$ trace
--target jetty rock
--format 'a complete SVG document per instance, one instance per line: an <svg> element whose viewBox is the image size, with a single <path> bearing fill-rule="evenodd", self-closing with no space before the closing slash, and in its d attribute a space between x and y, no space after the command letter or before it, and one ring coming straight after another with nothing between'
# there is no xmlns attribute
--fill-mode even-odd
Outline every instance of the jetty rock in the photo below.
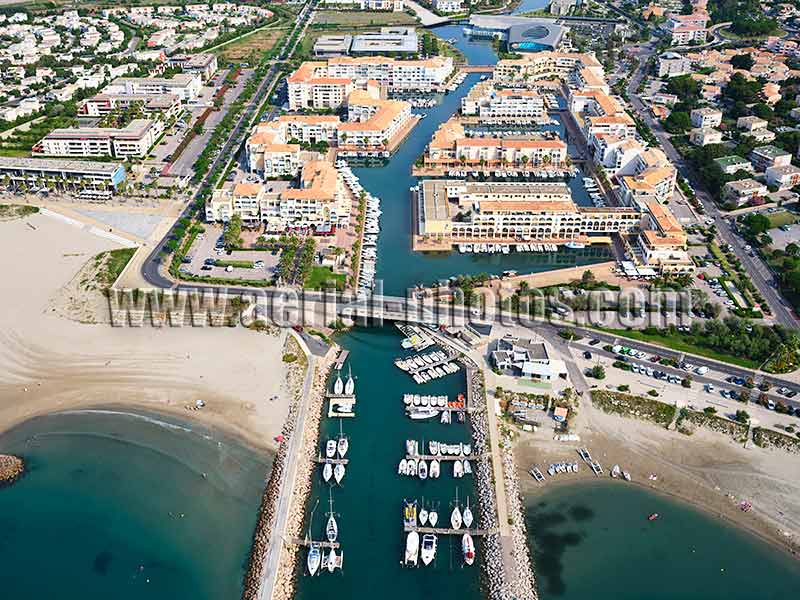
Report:
<svg viewBox="0 0 800 600"><path fill-rule="evenodd" d="M11 455L0 454L0 486L13 483L15 481L24 473L24 462L21 458Z"/></svg>

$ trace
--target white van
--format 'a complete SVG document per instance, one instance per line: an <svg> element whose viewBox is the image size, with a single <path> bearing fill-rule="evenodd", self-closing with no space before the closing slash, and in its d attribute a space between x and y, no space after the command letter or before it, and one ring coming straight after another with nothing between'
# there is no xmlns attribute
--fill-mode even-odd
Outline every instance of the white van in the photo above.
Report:
<svg viewBox="0 0 800 600"><path fill-rule="evenodd" d="M699 375L704 375L709 372L709 368L705 366L700 366L694 371Z"/></svg>

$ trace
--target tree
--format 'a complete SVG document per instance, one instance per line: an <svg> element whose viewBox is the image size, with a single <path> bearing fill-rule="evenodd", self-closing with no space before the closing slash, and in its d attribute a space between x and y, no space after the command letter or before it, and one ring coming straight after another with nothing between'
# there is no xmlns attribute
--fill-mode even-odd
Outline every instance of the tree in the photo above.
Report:
<svg viewBox="0 0 800 600"><path fill-rule="evenodd" d="M789 256L796 257L800 254L800 246L796 243L792 242L786 245L785 251Z"/></svg>
<svg viewBox="0 0 800 600"><path fill-rule="evenodd" d="M600 380L604 379L606 375L604 367L601 365L596 365L589 370L589 375L594 378Z"/></svg>
<svg viewBox="0 0 800 600"><path fill-rule="evenodd" d="M679 134L684 133L690 129L691 129L691 119L688 112L674 111L664 120L664 126L667 131L674 134Z"/></svg>
<svg viewBox="0 0 800 600"><path fill-rule="evenodd" d="M754 64L754 60L751 54L738 54L733 56L730 61L732 66L736 69L741 69L749 71Z"/></svg>
<svg viewBox="0 0 800 600"><path fill-rule="evenodd" d="M242 225L241 217L236 213L229 222L224 234L224 240L225 246L229 249L234 248L241 245L242 241L241 237Z"/></svg>
<svg viewBox="0 0 800 600"><path fill-rule="evenodd" d="M750 417L747 411L743 410L737 410L734 416L734 420L740 423L745 424L749 424Z"/></svg>

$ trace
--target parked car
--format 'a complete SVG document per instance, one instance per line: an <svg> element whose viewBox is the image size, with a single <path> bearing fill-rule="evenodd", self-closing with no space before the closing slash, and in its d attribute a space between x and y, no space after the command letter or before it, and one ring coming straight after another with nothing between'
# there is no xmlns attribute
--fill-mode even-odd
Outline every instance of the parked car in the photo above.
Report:
<svg viewBox="0 0 800 600"><path fill-rule="evenodd" d="M587 350L588 351L584 351L583 355L585 359L589 360L592 359L592 353Z"/></svg>

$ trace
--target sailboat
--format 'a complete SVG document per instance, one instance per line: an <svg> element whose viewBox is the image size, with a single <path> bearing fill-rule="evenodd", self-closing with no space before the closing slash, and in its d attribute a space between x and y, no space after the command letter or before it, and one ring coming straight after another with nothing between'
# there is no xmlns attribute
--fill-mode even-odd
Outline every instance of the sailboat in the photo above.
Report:
<svg viewBox="0 0 800 600"><path fill-rule="evenodd" d="M431 510L428 515L428 520L430 524L430 525L433 529L436 525L438 521L438 512Z"/></svg>
<svg viewBox="0 0 800 600"><path fill-rule="evenodd" d="M334 514L332 500L332 492L330 498L330 510L329 515L326 526L326 536L329 542L335 542L338 536L338 526Z"/></svg>
<svg viewBox="0 0 800 600"><path fill-rule="evenodd" d="M428 475L428 466L425 460L420 460L418 466L418 475L421 480L427 479Z"/></svg>
<svg viewBox="0 0 800 600"><path fill-rule="evenodd" d="M336 447L337 445L335 440L329 439L326 443L326 448L325 452L327 458L334 458L336 451Z"/></svg>
<svg viewBox="0 0 800 600"><path fill-rule="evenodd" d="M451 525L453 529L460 529L462 524L462 517L461 512L457 504L451 514Z"/></svg>
<svg viewBox="0 0 800 600"><path fill-rule="evenodd" d="M465 532L462 537L462 551L465 564L472 565L474 561L475 557L475 552L474 543L470 534Z"/></svg>
<svg viewBox="0 0 800 600"><path fill-rule="evenodd" d="M312 541L307 559L307 567L310 575L314 576L319 568L321 561L321 553L319 543Z"/></svg>
<svg viewBox="0 0 800 600"><path fill-rule="evenodd" d="M471 510L469 507L469 499L467 499L467 504L463 512L463 522L466 528L470 528L473 522L474 518Z"/></svg>
<svg viewBox="0 0 800 600"><path fill-rule="evenodd" d="M412 564L416 566L418 562L419 544L419 535L416 531L412 531L407 535L405 554L405 565Z"/></svg>
<svg viewBox="0 0 800 600"><path fill-rule="evenodd" d="M332 463L325 463L323 467L323 473L322 471L323 478L326 483L330 481L333 472L333 468L331 464Z"/></svg>
<svg viewBox="0 0 800 600"><path fill-rule="evenodd" d="M349 443L348 438L343 435L342 430L342 424L340 418L340 433L337 444L337 451L340 457L340 458L344 458L347 452L349 447Z"/></svg>
<svg viewBox="0 0 800 600"><path fill-rule="evenodd" d="M348 378L346 383L344 387L344 393L347 395L353 395L355 382L352 376L351 369L349 368Z"/></svg>
<svg viewBox="0 0 800 600"><path fill-rule="evenodd" d="M427 524L429 516L428 510L424 508L423 507L419 513L419 521L422 526L424 526Z"/></svg>
<svg viewBox="0 0 800 600"><path fill-rule="evenodd" d="M337 378L334 384L334 394L337 395L342 395L342 394L344 387L344 383L341 378L341 376L337 374Z"/></svg>
<svg viewBox="0 0 800 600"><path fill-rule="evenodd" d="M334 473L334 478L337 484L341 483L341 481L345 474L345 466L342 464L337 464L334 468L333 475Z"/></svg>
<svg viewBox="0 0 800 600"><path fill-rule="evenodd" d="M426 534L423 536L422 543L421 558L424 565L429 565L434 559L436 554L437 540L436 535L432 534Z"/></svg>

